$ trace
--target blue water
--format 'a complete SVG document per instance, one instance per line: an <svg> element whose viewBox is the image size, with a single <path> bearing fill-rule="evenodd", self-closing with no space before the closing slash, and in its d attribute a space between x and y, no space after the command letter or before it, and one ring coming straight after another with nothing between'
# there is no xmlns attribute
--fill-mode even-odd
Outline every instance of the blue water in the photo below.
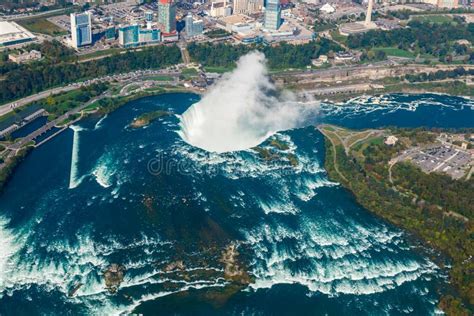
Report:
<svg viewBox="0 0 474 316"><path fill-rule="evenodd" d="M254 150L223 154L210 154L184 143L177 134L178 119L173 116L161 118L144 128L134 129L128 126L140 114L159 109L168 109L179 115L199 98L191 94L170 94L133 101L105 117L87 119L33 151L19 167L0 198L0 315L65 314L92 314L103 315L136 312L147 314L309 314L410 314L423 315L436 313L439 293L446 285L446 272L429 259L430 250L424 249L402 231L375 217L356 203L353 196L336 183L329 181L324 168L324 139L312 126L279 133L274 136L291 147L276 160L264 162ZM474 103L462 98L433 95L390 95L381 97L357 98L342 106L322 104L320 115L310 123L330 122L357 129L390 125L405 126L474 127ZM240 260L255 279L251 285L233 293L231 284L223 278L222 250L231 243L239 243ZM116 295L108 294L101 274L111 263L122 263L127 269L124 281ZM165 266L176 260L183 260L185 271L165 272ZM291 166L287 158L288 153L298 156L298 166ZM71 298L67 294L78 282L83 284Z"/></svg>
<svg viewBox="0 0 474 316"><path fill-rule="evenodd" d="M41 116L29 122L25 125L21 127L17 130L12 133L11 135L13 139L25 137L46 124L48 120L46 116Z"/></svg>

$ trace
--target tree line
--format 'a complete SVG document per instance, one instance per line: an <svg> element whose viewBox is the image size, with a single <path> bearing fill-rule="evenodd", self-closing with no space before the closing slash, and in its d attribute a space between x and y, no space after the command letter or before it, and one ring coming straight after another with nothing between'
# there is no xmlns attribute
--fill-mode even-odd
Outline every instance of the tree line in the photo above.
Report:
<svg viewBox="0 0 474 316"><path fill-rule="evenodd" d="M405 75L405 79L411 82L419 82L432 81L448 79L452 79L468 75L474 75L474 69L469 69L467 70L463 67L458 67L452 70L440 70L435 72L427 73L413 74L409 74Z"/></svg>
<svg viewBox="0 0 474 316"><path fill-rule="evenodd" d="M463 39L474 42L474 23L457 23L459 24L448 23L438 24L413 20L408 23L408 27L388 31L380 30L372 30L366 33L350 35L347 40L347 45L351 48L355 49L379 47L397 47L401 49L414 51L421 54L427 54L439 57L443 57L449 54L455 54L459 55L467 52L468 48L463 45L452 42Z"/></svg>
<svg viewBox="0 0 474 316"><path fill-rule="evenodd" d="M181 56L179 48L175 45L170 46L157 46L145 48L141 51L135 52L127 52L123 54L116 54L102 59L85 62L84 63L65 61L63 60L68 60L68 54L63 56L57 53L50 54L56 58L47 58L42 61L16 66L11 63L7 62L0 66L0 74L4 74L5 78L0 86L0 103L30 95L55 86L63 85L85 79L99 77L111 74L133 71L139 69L149 69L166 67L181 62Z"/></svg>
<svg viewBox="0 0 474 316"><path fill-rule="evenodd" d="M296 68L302 68L311 64L311 60L318 57L322 54L327 54L331 51L339 51L343 49L337 44L327 39L322 38L302 45L294 45L283 42L278 45L272 46L260 44L246 45L233 45L221 43L216 44L206 43L191 43L188 48L191 58L205 66L222 67L232 67L239 58L249 52L255 50L263 52L267 58L269 68L273 69Z"/></svg>

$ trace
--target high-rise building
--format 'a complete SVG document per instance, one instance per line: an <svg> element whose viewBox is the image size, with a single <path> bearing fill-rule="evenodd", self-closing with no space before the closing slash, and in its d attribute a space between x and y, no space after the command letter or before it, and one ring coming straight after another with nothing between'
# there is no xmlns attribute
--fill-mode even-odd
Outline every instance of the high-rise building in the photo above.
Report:
<svg viewBox="0 0 474 316"><path fill-rule="evenodd" d="M200 35L203 33L203 21L201 20L195 20L190 12L185 18L185 27L186 35L189 37Z"/></svg>
<svg viewBox="0 0 474 316"><path fill-rule="evenodd" d="M278 30L281 24L281 11L280 0L267 0L266 3L265 12L264 25L265 29L272 30Z"/></svg>
<svg viewBox="0 0 474 316"><path fill-rule="evenodd" d="M212 17L224 17L230 15L231 13L232 7L227 4L227 0L216 0L211 2L210 15Z"/></svg>
<svg viewBox="0 0 474 316"><path fill-rule="evenodd" d="M120 27L119 30L119 44L122 46L127 48L130 47L138 46L139 44L139 26L136 24L132 25L131 25Z"/></svg>
<svg viewBox="0 0 474 316"><path fill-rule="evenodd" d="M155 28L150 29L146 29L140 28L138 24L134 24L132 25L124 26L119 28L119 44L126 48L155 43L159 42L161 39L161 33L159 29Z"/></svg>
<svg viewBox="0 0 474 316"><path fill-rule="evenodd" d="M159 42L160 40L160 30L155 28L156 29L139 29L139 44L144 45Z"/></svg>
<svg viewBox="0 0 474 316"><path fill-rule="evenodd" d="M263 0L234 0L233 5L233 14L252 14L257 13L262 11L263 5Z"/></svg>
<svg viewBox="0 0 474 316"><path fill-rule="evenodd" d="M263 8L264 2L263 4L263 0L248 0L247 10L247 14L252 14L261 12Z"/></svg>
<svg viewBox="0 0 474 316"><path fill-rule="evenodd" d="M233 3L233 14L238 14L247 13L248 2L250 1L246 0L234 0Z"/></svg>
<svg viewBox="0 0 474 316"><path fill-rule="evenodd" d="M172 33L176 31L176 5L173 0L160 0L158 4L158 23L162 32L165 33Z"/></svg>
<svg viewBox="0 0 474 316"><path fill-rule="evenodd" d="M73 47L77 48L83 46L92 44L92 36L91 15L88 11L83 13L73 13L70 15L71 25L71 33L72 43Z"/></svg>

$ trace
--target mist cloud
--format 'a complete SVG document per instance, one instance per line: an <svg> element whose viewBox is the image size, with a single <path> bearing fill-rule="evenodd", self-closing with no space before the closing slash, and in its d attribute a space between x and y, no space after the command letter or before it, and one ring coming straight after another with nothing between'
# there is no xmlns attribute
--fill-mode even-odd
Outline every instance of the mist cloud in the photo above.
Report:
<svg viewBox="0 0 474 316"><path fill-rule="evenodd" d="M310 105L297 102L295 96L287 91L279 92L268 77L264 55L259 52L252 52L240 58L234 71L223 76L203 97L199 102L194 104L184 113L180 117L180 129L179 133L183 140L192 145L208 151L220 153L247 149L258 145L275 132L301 126L309 116L315 117L318 107L316 103Z"/></svg>

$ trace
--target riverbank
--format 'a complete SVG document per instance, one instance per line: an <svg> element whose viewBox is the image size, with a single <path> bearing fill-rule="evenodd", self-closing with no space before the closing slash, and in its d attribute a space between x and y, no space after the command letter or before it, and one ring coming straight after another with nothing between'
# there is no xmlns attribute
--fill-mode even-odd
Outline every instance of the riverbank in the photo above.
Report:
<svg viewBox="0 0 474 316"><path fill-rule="evenodd" d="M326 141L325 167L330 178L340 183L347 189L353 193L359 203L370 211L393 224L410 232L422 240L430 247L440 250L452 260L453 265L449 272L450 282L454 289L451 293L445 291L440 300L439 307L449 315L472 315L474 300L474 281L472 273L474 266L471 259L474 254L474 248L470 237L474 232L472 221L472 205L465 203L462 197L471 195L474 184L473 179L459 184L443 175L423 173L410 164L390 164L391 159L407 147L402 141L395 146L388 146L383 143L384 137L392 133L399 139L405 139L410 142L423 142L422 131L412 133L400 131L379 130L358 132L328 125L317 128L324 134ZM457 216L451 216L454 207L463 211L463 215L468 217L468 221L462 220ZM439 194L450 197L436 200L434 192L442 190ZM429 189L424 191L419 187L427 185Z"/></svg>
<svg viewBox="0 0 474 316"><path fill-rule="evenodd" d="M58 131L46 139L41 142L41 144L52 139L73 124L91 115L104 115L114 111L131 101L142 98L147 97L170 93L199 93L186 88L172 88L160 87L160 88L147 91L141 91L137 93L126 96L110 96L92 100L81 107L81 109L75 112L72 118L67 114L49 123L48 125L60 127ZM39 133L36 131L25 138L10 145L14 146L18 143L19 148L14 148L11 150L5 149L0 153L4 160L0 167L0 190L6 186L12 174L21 162L37 144L30 140L31 136ZM74 115L79 114L79 116Z"/></svg>
<svg viewBox="0 0 474 316"><path fill-rule="evenodd" d="M362 91L344 93L344 86L339 86L342 92L334 94L320 95L318 98L336 103L347 101L362 94L367 95L396 94L396 93L411 94L415 95L418 94L439 94L463 97L474 97L474 86L467 84L464 81L454 80L451 82L433 82L411 83L404 83L402 82L382 85L376 88L368 88ZM350 91L350 84L346 90Z"/></svg>

